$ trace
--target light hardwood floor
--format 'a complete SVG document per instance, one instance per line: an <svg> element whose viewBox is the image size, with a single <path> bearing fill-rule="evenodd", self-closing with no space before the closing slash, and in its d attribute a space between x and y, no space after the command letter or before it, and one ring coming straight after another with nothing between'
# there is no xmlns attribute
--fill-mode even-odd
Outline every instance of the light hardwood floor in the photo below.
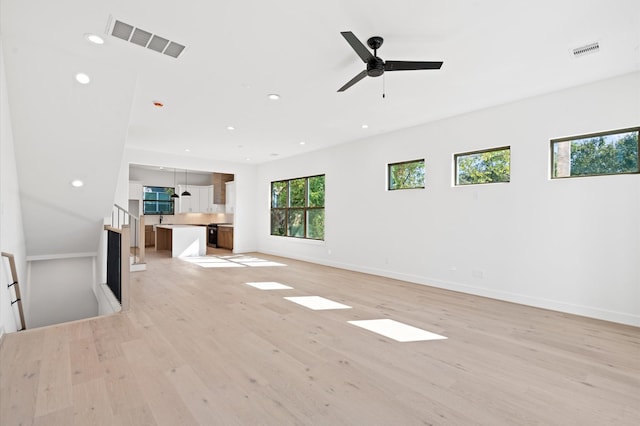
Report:
<svg viewBox="0 0 640 426"><path fill-rule="evenodd" d="M286 267L205 268L150 251L147 272L132 273L130 312L6 335L0 350L0 425L12 425L477 425L640 425L640 329L362 274L264 255L255 256L285 263ZM446 336L448 340L400 343L351 325L348 320L388 318ZM346 310L312 311L282 299L286 296L318 295L354 307ZM275 281L292 286L293 290L261 291L243 283L254 281Z"/></svg>

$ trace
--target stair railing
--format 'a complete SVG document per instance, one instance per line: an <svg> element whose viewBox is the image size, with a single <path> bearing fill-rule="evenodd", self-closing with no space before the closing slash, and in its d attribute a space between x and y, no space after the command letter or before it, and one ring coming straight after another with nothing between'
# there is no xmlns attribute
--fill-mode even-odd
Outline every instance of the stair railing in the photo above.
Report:
<svg viewBox="0 0 640 426"><path fill-rule="evenodd" d="M13 300L11 300L11 306L17 304L21 328L17 331L21 331L26 329L25 317L24 316L23 307L20 288L15 260L14 255L6 252L1 252L2 257L6 257L8 259L10 268L12 282L8 284L9 289L13 288Z"/></svg>
<svg viewBox="0 0 640 426"><path fill-rule="evenodd" d="M112 212L112 222L111 226L116 229L120 229L124 225L129 225L130 231L130 235L133 240L133 264L145 264L145 217L143 216L138 217L128 212L128 211L115 203Z"/></svg>

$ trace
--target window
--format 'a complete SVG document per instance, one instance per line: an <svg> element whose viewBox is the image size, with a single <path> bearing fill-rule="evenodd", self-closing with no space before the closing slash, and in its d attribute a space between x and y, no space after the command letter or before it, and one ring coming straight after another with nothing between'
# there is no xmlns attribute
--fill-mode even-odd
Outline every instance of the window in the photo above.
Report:
<svg viewBox="0 0 640 426"><path fill-rule="evenodd" d="M324 240L324 209L325 187L325 175L316 176L271 182L271 235L320 240Z"/></svg>
<svg viewBox="0 0 640 426"><path fill-rule="evenodd" d="M174 215L174 202L171 196L174 192L174 188L170 187L143 186L143 213L146 215Z"/></svg>
<svg viewBox="0 0 640 426"><path fill-rule="evenodd" d="M466 185L505 182L510 182L510 147L502 147L493 149L457 154L454 156L456 185Z"/></svg>
<svg viewBox="0 0 640 426"><path fill-rule="evenodd" d="M388 164L388 189L392 190L402 189L425 188L425 163L424 158L420 160L408 161L397 163Z"/></svg>
<svg viewBox="0 0 640 426"><path fill-rule="evenodd" d="M639 136L640 127L622 130L551 140L551 159L552 163L551 178L561 178L634 173L639 173Z"/></svg>

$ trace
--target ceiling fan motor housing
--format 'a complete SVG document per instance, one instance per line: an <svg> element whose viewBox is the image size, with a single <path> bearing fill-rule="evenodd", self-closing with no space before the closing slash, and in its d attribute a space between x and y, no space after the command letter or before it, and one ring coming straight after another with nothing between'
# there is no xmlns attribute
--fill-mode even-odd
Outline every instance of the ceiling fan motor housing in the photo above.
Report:
<svg viewBox="0 0 640 426"><path fill-rule="evenodd" d="M384 73L384 62L381 58L377 57L373 57L372 59L368 61L367 66L367 75L371 77L378 77Z"/></svg>

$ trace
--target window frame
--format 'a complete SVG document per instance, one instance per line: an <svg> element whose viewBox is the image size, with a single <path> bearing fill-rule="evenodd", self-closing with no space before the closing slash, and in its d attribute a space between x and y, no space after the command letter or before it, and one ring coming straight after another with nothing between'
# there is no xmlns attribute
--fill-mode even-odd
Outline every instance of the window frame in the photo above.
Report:
<svg viewBox="0 0 640 426"><path fill-rule="evenodd" d="M640 174L640 126L635 127L605 131L593 133L560 138L550 139L550 167L549 171L551 180L558 180L574 178L591 177ZM638 170L630 172L600 173L562 176L554 176L554 145L557 143L594 138L632 132L638 132L638 143L637 162Z"/></svg>
<svg viewBox="0 0 640 426"><path fill-rule="evenodd" d="M494 184L509 183L511 182L511 145L506 146L502 146L498 147L453 154L453 172L454 186L459 187L478 185ZM505 181L479 182L481 183L460 183L458 173L458 158L461 157L490 152L505 151L503 150L509 151L509 180Z"/></svg>
<svg viewBox="0 0 640 426"><path fill-rule="evenodd" d="M387 164L387 190L390 191L402 190L421 189L426 189L426 162L425 158L420 159L405 161L390 163ZM392 174L391 170L393 166L396 166L406 164L411 164L414 163L422 163L423 175L422 186L415 186L400 188L392 188Z"/></svg>
<svg viewBox="0 0 640 426"><path fill-rule="evenodd" d="M325 211L326 179L326 174L318 174L309 176L273 181L270 182L270 235L276 237L281 237L294 238L299 240L324 241L324 232L322 238L313 238L308 236L309 232L308 229L309 211ZM309 180L318 177L323 177L325 182L325 194L323 194L323 206L310 206L309 193ZM304 206L291 206L291 201L290 182L295 180L305 179L304 190ZM303 210L302 221L303 231L301 236L290 235L289 228L290 211L299 211ZM274 207L274 198L273 196L274 184L279 184L285 182L286 200L284 207ZM272 220L274 215L274 211L279 212L284 212L284 235L274 234Z"/></svg>
<svg viewBox="0 0 640 426"><path fill-rule="evenodd" d="M175 188L176 187L147 185L143 185L142 208L143 215L153 216L168 215L175 215L175 199L171 198L167 200L151 200L145 198L147 193L152 193L159 194L165 192L170 195L175 193ZM171 207L169 211L167 212L162 211L158 208L159 212L158 213L152 212L148 212L146 208L147 203L155 203L159 208L160 203ZM168 189L172 191L145 191L146 188L159 188Z"/></svg>

